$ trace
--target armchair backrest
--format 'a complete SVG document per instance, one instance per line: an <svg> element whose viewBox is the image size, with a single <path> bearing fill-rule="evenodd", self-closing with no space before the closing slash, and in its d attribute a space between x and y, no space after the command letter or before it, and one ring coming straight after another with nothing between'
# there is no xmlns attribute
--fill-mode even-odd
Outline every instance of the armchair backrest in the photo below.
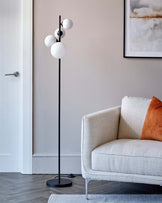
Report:
<svg viewBox="0 0 162 203"><path fill-rule="evenodd" d="M121 109L121 113L119 127L118 138L121 139L140 139L144 122L147 111L148 108L151 101L152 100L144 98L138 97L129 97L127 96L122 99Z"/></svg>

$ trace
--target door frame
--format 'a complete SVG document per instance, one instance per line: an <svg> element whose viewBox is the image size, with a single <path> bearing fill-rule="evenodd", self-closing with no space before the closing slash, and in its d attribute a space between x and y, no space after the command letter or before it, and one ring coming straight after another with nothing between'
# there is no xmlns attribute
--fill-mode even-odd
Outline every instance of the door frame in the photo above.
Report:
<svg viewBox="0 0 162 203"><path fill-rule="evenodd" d="M21 135L22 133L21 142L21 164L20 168L21 168L20 172L24 174L32 174L32 151L33 129L33 27L34 23L33 22L33 18L34 0L23 0L22 3L22 87L22 110Z"/></svg>

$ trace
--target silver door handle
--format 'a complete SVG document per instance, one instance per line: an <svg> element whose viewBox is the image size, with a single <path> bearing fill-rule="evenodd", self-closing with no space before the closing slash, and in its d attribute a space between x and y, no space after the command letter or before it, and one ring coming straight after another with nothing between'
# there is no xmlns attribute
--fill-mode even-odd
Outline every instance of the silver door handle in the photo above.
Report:
<svg viewBox="0 0 162 203"><path fill-rule="evenodd" d="M13 76L18 77L19 76L19 72L15 72L10 74L5 74L5 76Z"/></svg>

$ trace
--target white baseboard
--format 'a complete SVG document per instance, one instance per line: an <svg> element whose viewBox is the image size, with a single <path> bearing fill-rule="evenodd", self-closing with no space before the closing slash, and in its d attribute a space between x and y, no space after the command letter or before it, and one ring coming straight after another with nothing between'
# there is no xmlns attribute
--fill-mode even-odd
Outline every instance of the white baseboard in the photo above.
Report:
<svg viewBox="0 0 162 203"><path fill-rule="evenodd" d="M9 153L3 154L1 152L0 157L0 164L1 162L0 167L0 173L3 172L8 172L6 173L15 172L20 172L20 168L18 166L17 161L15 164L15 160L12 155L12 154Z"/></svg>
<svg viewBox="0 0 162 203"><path fill-rule="evenodd" d="M32 160L32 173L35 174L57 174L58 172L58 162L57 155L53 154L34 154ZM81 174L81 158L80 154L63 154L65 155L61 155L61 173L63 174L67 174L71 173L76 174Z"/></svg>

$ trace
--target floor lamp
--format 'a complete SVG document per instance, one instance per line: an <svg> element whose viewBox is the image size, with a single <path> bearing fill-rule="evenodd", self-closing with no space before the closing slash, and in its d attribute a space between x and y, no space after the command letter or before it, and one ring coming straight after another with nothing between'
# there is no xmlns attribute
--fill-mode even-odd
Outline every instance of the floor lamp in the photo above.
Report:
<svg viewBox="0 0 162 203"><path fill-rule="evenodd" d="M61 21L61 16L59 16L59 28L55 31L54 35L49 35L45 38L44 42L47 47L51 47L51 55L56 58L58 59L58 177L53 179L49 180L46 182L47 186L52 187L62 187L71 186L72 184L71 180L61 178L60 165L60 153L60 144L61 132L60 134L61 126L61 58L65 55L66 51L65 46L61 41L61 40L65 35L65 30L72 28L73 24L73 22L69 19L63 19L65 20Z"/></svg>

